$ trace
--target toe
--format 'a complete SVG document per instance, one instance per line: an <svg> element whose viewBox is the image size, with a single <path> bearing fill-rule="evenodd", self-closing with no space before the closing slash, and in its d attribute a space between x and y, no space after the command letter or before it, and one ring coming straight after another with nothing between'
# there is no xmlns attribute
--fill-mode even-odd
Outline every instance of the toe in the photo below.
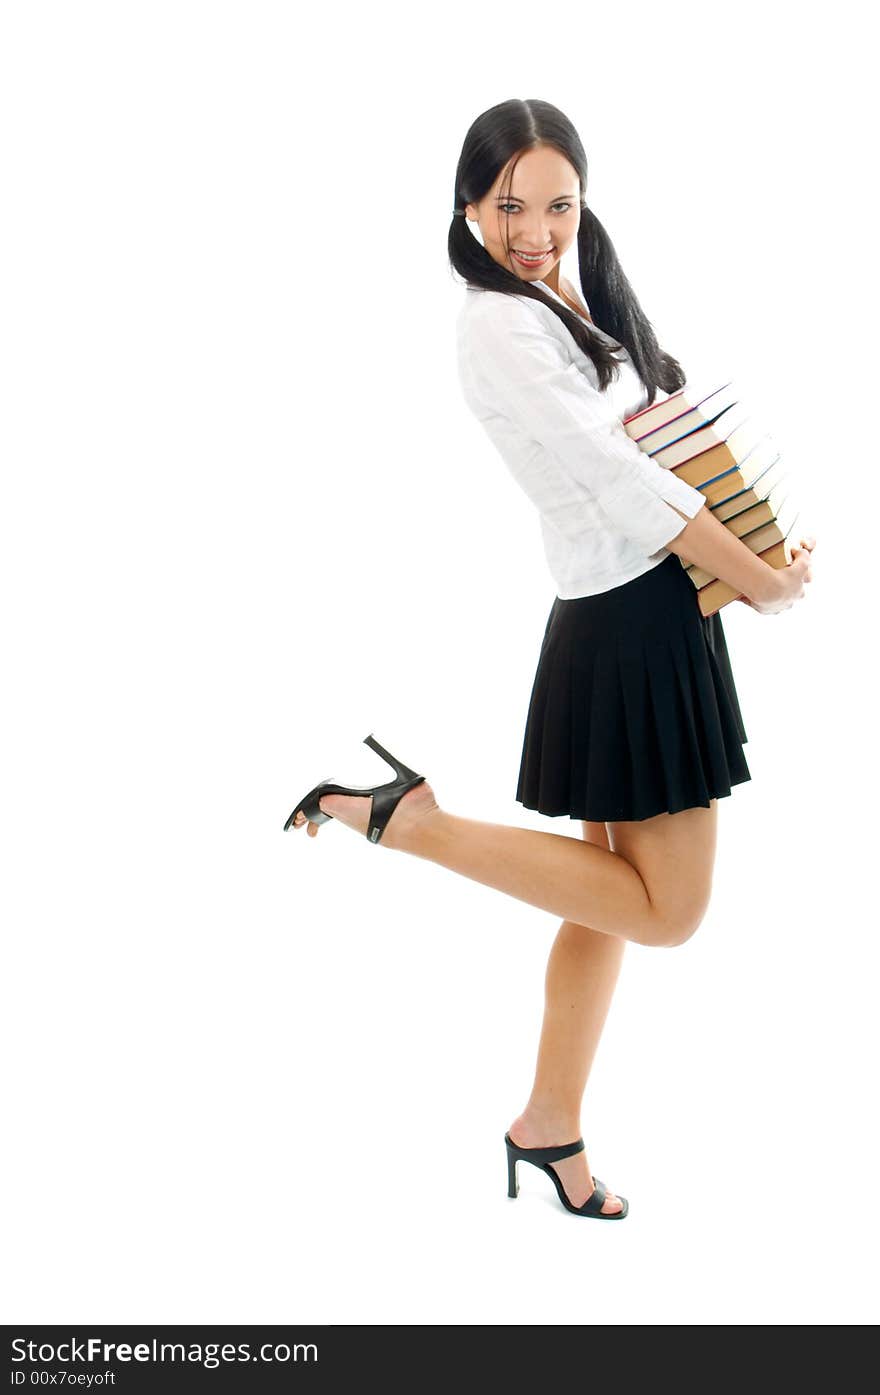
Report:
<svg viewBox="0 0 880 1395"><path fill-rule="evenodd" d="M623 1209L623 1203L607 1186L605 1189L605 1196L600 1210L601 1214L616 1214ZM597 1179L593 1176L592 1181L596 1184Z"/></svg>

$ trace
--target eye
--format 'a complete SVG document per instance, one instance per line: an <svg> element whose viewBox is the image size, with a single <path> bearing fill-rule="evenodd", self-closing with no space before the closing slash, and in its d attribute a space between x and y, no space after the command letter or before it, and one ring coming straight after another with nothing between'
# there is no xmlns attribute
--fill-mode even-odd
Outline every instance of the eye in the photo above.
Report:
<svg viewBox="0 0 880 1395"><path fill-rule="evenodd" d="M518 205L509 203L504 203L499 205L499 212L508 212L516 213L521 211ZM563 212L570 210L572 206L571 202L561 201L550 207Z"/></svg>

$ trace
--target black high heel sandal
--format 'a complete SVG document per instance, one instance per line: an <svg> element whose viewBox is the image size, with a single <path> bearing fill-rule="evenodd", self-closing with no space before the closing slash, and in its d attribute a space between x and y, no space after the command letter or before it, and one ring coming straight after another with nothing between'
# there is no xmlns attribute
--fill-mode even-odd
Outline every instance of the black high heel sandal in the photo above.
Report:
<svg viewBox="0 0 880 1395"><path fill-rule="evenodd" d="M628 1200L620 1196L621 1211L605 1214L601 1209L607 1194L607 1187L593 1175L594 1190L580 1208L573 1206L566 1194L560 1178L550 1163L576 1154L584 1149L584 1143L582 1138L568 1144L541 1148L522 1148L512 1141L509 1134L505 1133L508 1169L508 1197L515 1198L518 1193L516 1165L519 1160L527 1161L539 1167L553 1179L560 1200L567 1210L576 1215L595 1217L604 1220L620 1220L628 1214Z"/></svg>
<svg viewBox="0 0 880 1395"><path fill-rule="evenodd" d="M310 822L320 824L334 817L321 809L318 802L321 795L335 793L347 795L372 795L370 818L366 836L372 844L379 841L400 799L404 794L425 780L425 776L417 773L398 760L370 735L362 740L395 770L395 779L373 787L352 787L336 783L328 779L323 780L304 796L285 822L284 832L293 825L297 813L302 811Z"/></svg>

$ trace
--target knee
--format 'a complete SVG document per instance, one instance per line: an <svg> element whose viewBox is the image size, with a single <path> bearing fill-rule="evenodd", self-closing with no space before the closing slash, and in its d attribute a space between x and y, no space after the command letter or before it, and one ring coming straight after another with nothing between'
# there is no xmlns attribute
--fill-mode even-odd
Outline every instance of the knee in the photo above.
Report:
<svg viewBox="0 0 880 1395"><path fill-rule="evenodd" d="M678 947L690 940L702 923L705 913L705 907L691 914L678 914L667 918L659 916L656 932L651 942L655 947Z"/></svg>

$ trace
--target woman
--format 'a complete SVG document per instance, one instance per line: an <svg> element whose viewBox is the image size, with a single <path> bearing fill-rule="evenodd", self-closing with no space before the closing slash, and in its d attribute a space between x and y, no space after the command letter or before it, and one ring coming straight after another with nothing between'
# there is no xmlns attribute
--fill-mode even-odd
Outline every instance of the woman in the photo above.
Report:
<svg viewBox="0 0 880 1395"><path fill-rule="evenodd" d="M365 741L395 768L394 780L360 792L324 780L301 801L284 827L307 825L310 836L331 816L389 847L421 856L563 918L547 964L543 1025L531 1098L505 1134L510 1196L517 1195L516 1163L529 1161L547 1171L565 1208L578 1215L621 1220L629 1207L590 1172L579 1125L582 1098L627 943L679 946L695 932L708 907L716 845L717 801L750 776L742 747L746 737L719 615L704 618L681 557L731 584L761 614L777 613L804 595L814 538L803 540L788 568L774 570L713 516L704 495L649 458L625 433L621 419L685 385L679 362L661 350L604 229L585 201L587 163L581 142L566 116L546 102L509 100L483 113L468 131L459 162L449 247L450 264L468 283L458 323L459 369L465 399L539 512L547 562L557 588L543 640L528 709L516 797L527 808L580 820L582 839L471 820L441 810L428 783L369 736ZM560 261L576 242L581 291L560 276Z"/></svg>

